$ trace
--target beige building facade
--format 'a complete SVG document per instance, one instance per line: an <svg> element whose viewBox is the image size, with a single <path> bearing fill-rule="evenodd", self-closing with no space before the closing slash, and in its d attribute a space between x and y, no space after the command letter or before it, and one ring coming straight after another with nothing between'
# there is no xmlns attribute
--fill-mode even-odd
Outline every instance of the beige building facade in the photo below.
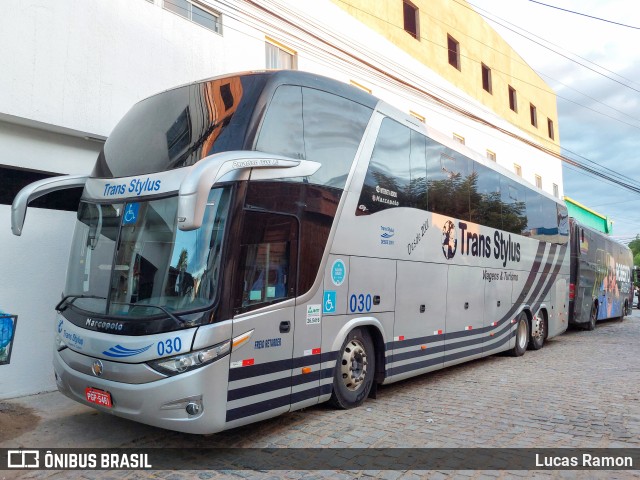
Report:
<svg viewBox="0 0 640 480"><path fill-rule="evenodd" d="M383 1L357 0L332 0L335 4L409 54L459 89L463 91L533 138L536 143L556 153L560 153L556 94L544 81L496 31L464 0L393 0Z"/></svg>

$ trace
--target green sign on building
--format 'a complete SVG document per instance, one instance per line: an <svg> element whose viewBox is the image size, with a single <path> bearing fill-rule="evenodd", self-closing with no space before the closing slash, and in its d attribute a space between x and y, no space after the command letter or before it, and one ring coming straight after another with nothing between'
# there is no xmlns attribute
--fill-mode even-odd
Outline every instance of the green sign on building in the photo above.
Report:
<svg viewBox="0 0 640 480"><path fill-rule="evenodd" d="M579 222L598 231L602 232L606 234L611 234L613 230L613 223L609 218L594 211L574 200L566 196L565 195L564 200L568 210L568 215L574 218Z"/></svg>

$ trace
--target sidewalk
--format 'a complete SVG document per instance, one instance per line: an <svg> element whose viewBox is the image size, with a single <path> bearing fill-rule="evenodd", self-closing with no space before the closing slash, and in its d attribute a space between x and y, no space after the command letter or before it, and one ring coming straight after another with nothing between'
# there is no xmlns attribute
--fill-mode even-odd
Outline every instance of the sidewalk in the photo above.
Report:
<svg viewBox="0 0 640 480"><path fill-rule="evenodd" d="M152 433L157 434L165 430L136 423L107 414L103 414L89 407L84 406L69 399L57 391L0 401L0 448L44 448L89 447L93 448L108 447L113 448L131 446L146 435ZM16 430L20 433L14 437L13 434ZM5 426L10 427L6 431Z"/></svg>

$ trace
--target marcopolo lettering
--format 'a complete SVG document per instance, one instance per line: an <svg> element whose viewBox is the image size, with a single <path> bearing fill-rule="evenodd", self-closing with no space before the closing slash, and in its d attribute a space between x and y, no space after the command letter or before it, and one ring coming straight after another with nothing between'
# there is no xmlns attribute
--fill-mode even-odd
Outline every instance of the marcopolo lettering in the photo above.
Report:
<svg viewBox="0 0 640 480"><path fill-rule="evenodd" d="M492 240L490 236L468 231L468 225L464 222L458 222L461 233L461 254L476 257L490 258L492 253ZM520 262L520 243L512 241L510 233L506 239L502 232L496 230L493 236L493 255L495 259L502 260L502 266L505 268L508 262Z"/></svg>
<svg viewBox="0 0 640 480"><path fill-rule="evenodd" d="M98 321L93 319L89 318L85 321L85 326L88 327L103 330L107 330L122 331L124 323L120 322Z"/></svg>

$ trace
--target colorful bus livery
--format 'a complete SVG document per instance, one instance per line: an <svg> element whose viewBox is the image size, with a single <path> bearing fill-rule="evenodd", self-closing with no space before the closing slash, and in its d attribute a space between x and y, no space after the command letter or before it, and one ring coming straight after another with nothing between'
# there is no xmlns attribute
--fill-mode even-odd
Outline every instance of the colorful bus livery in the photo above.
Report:
<svg viewBox="0 0 640 480"><path fill-rule="evenodd" d="M105 412L160 427L192 433L213 433L326 401L340 408L358 407L377 386L499 352L522 356L528 348L537 349L567 329L569 262L566 208L558 200L365 92L333 80L302 72L278 71L225 76L169 90L137 103L114 129L89 176L55 178L29 185L18 194L13 205L12 230L21 233L28 203L44 193L83 185L63 298L57 306L54 367L59 390L70 398Z"/></svg>
<svg viewBox="0 0 640 480"><path fill-rule="evenodd" d="M570 221L571 237L571 271L569 320L571 324L591 330L595 329L597 321L614 318L622 318L629 313L633 303L633 256L630 249L599 232L583 225L571 217Z"/></svg>

